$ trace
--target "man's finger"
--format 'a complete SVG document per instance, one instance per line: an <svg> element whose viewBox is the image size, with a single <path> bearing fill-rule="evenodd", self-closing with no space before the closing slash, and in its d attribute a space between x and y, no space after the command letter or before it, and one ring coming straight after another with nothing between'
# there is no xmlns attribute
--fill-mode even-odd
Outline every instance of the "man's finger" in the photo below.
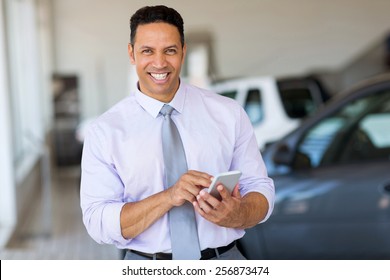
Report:
<svg viewBox="0 0 390 280"><path fill-rule="evenodd" d="M220 203L221 203L218 199L214 197L205 190L201 190L199 194L202 200L203 200L209 204L213 209L217 209Z"/></svg>

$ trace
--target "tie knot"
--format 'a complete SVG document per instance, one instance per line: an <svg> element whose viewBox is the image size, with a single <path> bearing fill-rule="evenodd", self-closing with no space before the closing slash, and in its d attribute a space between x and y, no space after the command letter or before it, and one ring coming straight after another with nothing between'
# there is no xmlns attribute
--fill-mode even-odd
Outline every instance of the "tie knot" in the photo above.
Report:
<svg viewBox="0 0 390 280"><path fill-rule="evenodd" d="M172 113L174 109L174 108L169 105L166 104L165 103L160 111L161 114L165 117L167 115L169 115L169 117Z"/></svg>

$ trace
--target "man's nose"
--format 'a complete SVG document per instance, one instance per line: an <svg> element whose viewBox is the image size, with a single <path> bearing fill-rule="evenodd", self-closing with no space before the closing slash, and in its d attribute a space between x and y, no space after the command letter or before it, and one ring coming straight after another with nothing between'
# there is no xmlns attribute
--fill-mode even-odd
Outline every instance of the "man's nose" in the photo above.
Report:
<svg viewBox="0 0 390 280"><path fill-rule="evenodd" d="M157 68L161 68L165 67L167 63L166 59L165 54L161 53L157 53L154 58L153 65L153 66Z"/></svg>

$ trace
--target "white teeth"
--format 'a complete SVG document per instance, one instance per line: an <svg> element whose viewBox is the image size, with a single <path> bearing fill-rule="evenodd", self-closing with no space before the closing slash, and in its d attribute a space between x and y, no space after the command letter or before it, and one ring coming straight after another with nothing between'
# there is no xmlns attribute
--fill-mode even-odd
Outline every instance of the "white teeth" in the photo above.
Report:
<svg viewBox="0 0 390 280"><path fill-rule="evenodd" d="M159 80L163 80L167 77L167 73L161 73L163 74L155 73L151 73L151 76L156 79Z"/></svg>

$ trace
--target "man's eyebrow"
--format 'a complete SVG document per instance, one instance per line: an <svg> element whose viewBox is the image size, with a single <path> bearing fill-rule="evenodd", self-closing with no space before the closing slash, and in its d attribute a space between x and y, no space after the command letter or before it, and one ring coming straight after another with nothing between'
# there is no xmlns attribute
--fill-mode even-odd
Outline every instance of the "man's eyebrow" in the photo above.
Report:
<svg viewBox="0 0 390 280"><path fill-rule="evenodd" d="M179 47L175 44L170 46L168 46L164 49L174 48L178 48Z"/></svg>
<svg viewBox="0 0 390 280"><path fill-rule="evenodd" d="M144 45L140 46L140 49L154 49L156 48L147 45ZM177 48L179 47L175 44L171 45L170 45L166 47L163 48L165 49L173 48Z"/></svg>
<svg viewBox="0 0 390 280"><path fill-rule="evenodd" d="M154 48L146 45L142 45L141 47L140 45L140 49L154 49Z"/></svg>

